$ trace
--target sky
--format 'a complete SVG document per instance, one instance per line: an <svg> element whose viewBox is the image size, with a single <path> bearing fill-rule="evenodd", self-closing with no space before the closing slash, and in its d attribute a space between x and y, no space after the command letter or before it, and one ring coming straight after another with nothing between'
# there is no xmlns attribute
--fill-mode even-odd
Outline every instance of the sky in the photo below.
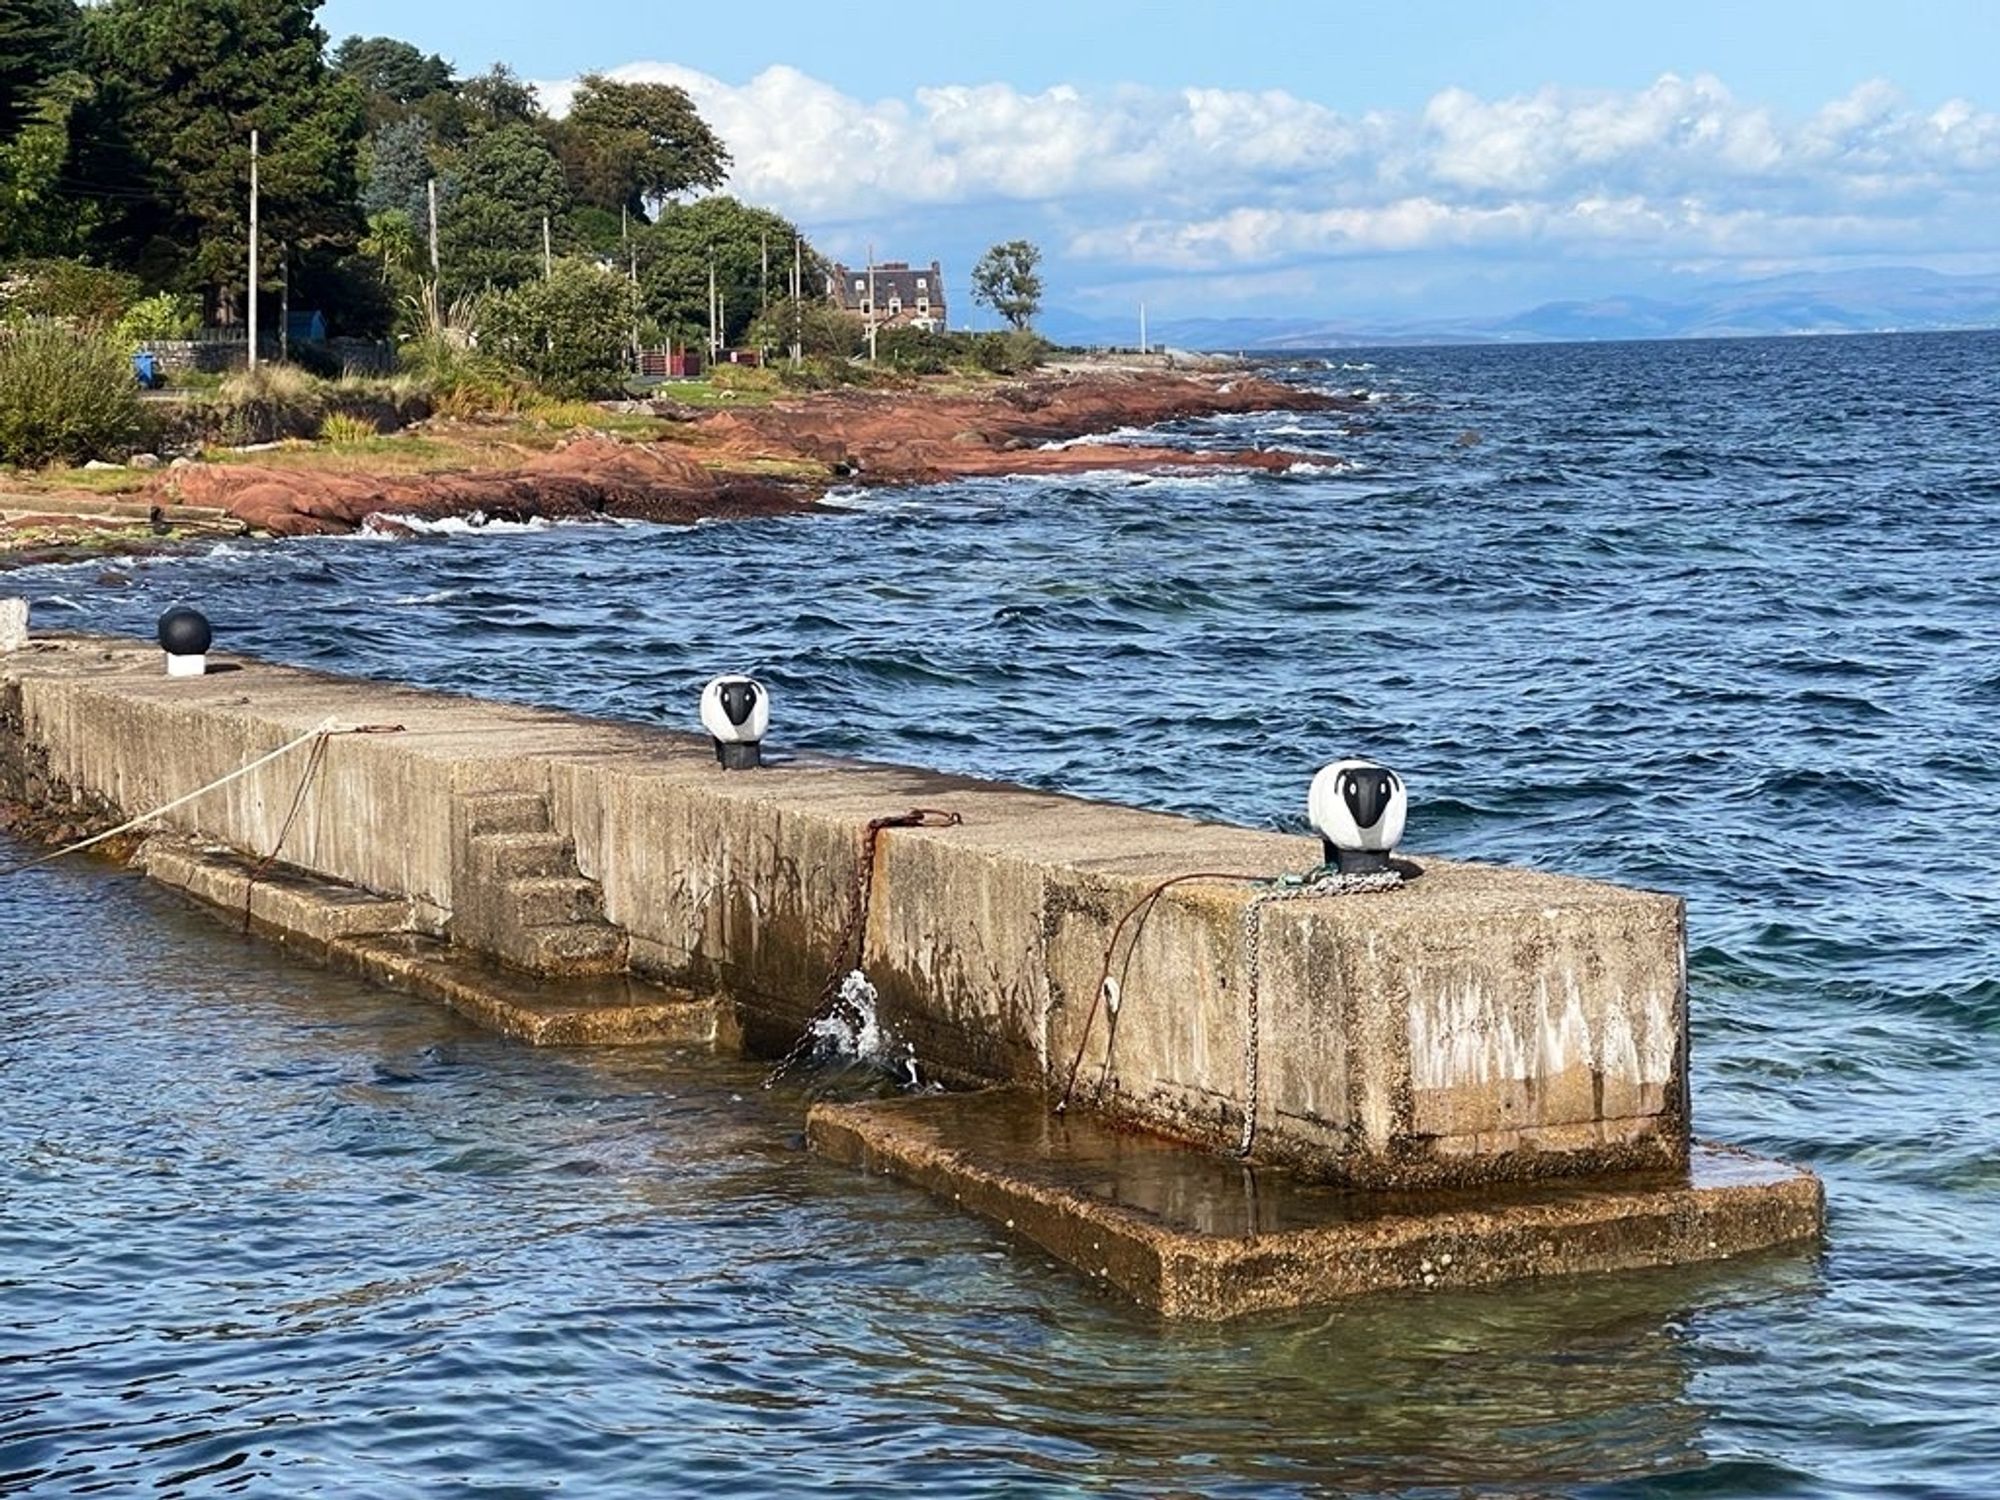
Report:
<svg viewBox="0 0 2000 1500"><path fill-rule="evenodd" d="M1049 305L1106 320L1208 316L1318 317L1357 324L1505 314L1552 298L1671 293L1699 281L1884 265L2000 271L2000 0L1670 0L1550 0L1165 3L1083 0L858 7L765 0L752 6L496 0L327 0L320 17L329 33L398 35L475 72L499 60L538 83L553 108L586 70L684 86L735 156L729 191L787 214L829 255L943 261L958 323L969 264L989 242L1022 236L1042 246Z"/></svg>

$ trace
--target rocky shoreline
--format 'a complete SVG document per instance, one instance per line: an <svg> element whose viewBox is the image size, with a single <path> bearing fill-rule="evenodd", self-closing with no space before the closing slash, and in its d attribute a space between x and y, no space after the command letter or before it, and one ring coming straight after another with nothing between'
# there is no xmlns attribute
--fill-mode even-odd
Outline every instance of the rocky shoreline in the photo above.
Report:
<svg viewBox="0 0 2000 1500"><path fill-rule="evenodd" d="M666 423L666 441L639 441L586 430L509 468L439 473L364 473L260 463L194 463L163 471L130 500L159 510L194 510L269 535L337 534L460 517L513 520L598 518L676 523L812 510L833 485L908 485L969 477L1200 468L1277 471L1325 457L1258 449L1196 451L1147 443L1060 444L1187 418L1270 411L1361 410L1358 399L1304 390L1243 372L1187 374L1108 371L1043 375L972 392L851 390L738 409L696 409L661 400L648 409Z"/></svg>

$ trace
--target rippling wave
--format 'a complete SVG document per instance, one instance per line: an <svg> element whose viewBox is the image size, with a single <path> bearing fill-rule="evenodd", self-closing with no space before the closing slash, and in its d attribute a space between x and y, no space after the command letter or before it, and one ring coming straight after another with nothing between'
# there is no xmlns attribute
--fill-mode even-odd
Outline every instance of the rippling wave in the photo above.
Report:
<svg viewBox="0 0 2000 1500"><path fill-rule="evenodd" d="M21 572L41 627L144 629L169 602L199 602L229 645L308 665L683 726L713 672L753 669L775 685L774 738L1268 826L1300 827L1310 771L1338 753L1380 755L1410 780L1414 848L1598 874L1687 895L1699 1129L1812 1162L1827 1176L1833 1219L1825 1257L1357 1304L1242 1328L1165 1328L910 1190L825 1169L794 1150L800 1098L763 1094L736 1064L670 1053L537 1055L239 943L126 877L80 868L39 871L8 893L0 971L0 1485L53 1493L539 1490L556 1477L583 1493L799 1494L924 1486L946 1494L1204 1493L1983 1494L2000 1487L2000 1123L2000 849L1993 709L2000 700L2000 485L1993 480L2000 337L1966 336L1386 352L1299 364L1286 378L1380 395L1367 414L1175 423L1176 443L1302 451L1315 467L1288 475L1082 476L843 494L841 514L682 528L474 528L398 541L305 541Z"/></svg>

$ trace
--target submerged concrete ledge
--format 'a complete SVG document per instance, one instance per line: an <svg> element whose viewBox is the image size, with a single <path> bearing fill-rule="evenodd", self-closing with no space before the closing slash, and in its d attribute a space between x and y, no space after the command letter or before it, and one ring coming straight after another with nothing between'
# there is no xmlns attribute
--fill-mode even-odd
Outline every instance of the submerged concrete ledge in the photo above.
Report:
<svg viewBox="0 0 2000 1500"><path fill-rule="evenodd" d="M1807 1171L1730 1149L1696 1145L1683 1172L1633 1174L1611 1181L1545 1183L1413 1193L1352 1191L1304 1183L1281 1169L1254 1169L1205 1152L1082 1119L1051 1116L1041 1098L1018 1090L857 1104L816 1104L808 1117L809 1142L829 1158L912 1182L1023 1237L1168 1317L1212 1321L1313 1305L1367 1292L1473 1286L1558 1275L1638 1269L1723 1259L1817 1237L1824 1216L1821 1184Z"/></svg>

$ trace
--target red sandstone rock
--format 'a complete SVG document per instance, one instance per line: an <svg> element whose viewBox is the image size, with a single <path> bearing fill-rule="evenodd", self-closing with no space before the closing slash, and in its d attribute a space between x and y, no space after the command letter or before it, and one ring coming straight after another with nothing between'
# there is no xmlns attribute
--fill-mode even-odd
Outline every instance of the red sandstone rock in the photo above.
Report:
<svg viewBox="0 0 2000 1500"><path fill-rule="evenodd" d="M162 475L153 488L160 499L221 508L256 529L287 535L350 531L370 522L393 528L395 516L432 519L481 513L496 519L615 517L682 523L705 517L769 514L812 507L818 487L742 472L743 464L765 461L816 463L871 483L932 482L965 476L1211 467L1281 471L1307 456L1260 450L1219 453L1133 445L1044 446L1072 438L1208 415L1271 410L1304 411L1349 409L1354 402L1256 378L1095 375L1071 378L1047 377L971 395L850 390L759 408L685 415L693 432L691 445L627 443L599 436L584 437L509 470L458 474L359 476L251 465L194 465Z"/></svg>

